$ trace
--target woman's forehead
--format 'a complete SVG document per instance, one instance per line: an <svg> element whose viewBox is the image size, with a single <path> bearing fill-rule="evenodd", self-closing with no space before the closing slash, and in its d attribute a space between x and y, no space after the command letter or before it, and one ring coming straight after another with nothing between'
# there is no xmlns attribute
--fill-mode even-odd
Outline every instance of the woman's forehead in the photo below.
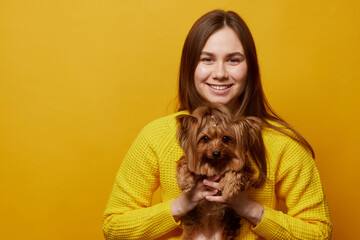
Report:
<svg viewBox="0 0 360 240"><path fill-rule="evenodd" d="M244 50L240 40L235 32L235 31L228 27L219 30L214 33L209 37L204 46L202 50L202 52L213 54L220 52L229 54L237 52L243 54Z"/></svg>

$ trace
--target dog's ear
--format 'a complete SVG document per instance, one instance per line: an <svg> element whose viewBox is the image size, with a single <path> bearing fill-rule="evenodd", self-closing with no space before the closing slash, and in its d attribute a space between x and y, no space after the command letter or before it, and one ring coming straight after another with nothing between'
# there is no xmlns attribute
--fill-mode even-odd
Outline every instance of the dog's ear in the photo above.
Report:
<svg viewBox="0 0 360 240"><path fill-rule="evenodd" d="M182 148L184 149L185 148L181 145L183 144L187 141L188 141L191 130L197 122L197 120L194 116L182 114L182 115L175 116L178 123L177 137L181 147Z"/></svg>
<svg viewBox="0 0 360 240"><path fill-rule="evenodd" d="M236 133L237 143L241 145L237 148L240 149L246 153L259 143L262 139L261 131L262 129L262 120L258 118L254 117L243 117L239 119L234 121L235 135Z"/></svg>
<svg viewBox="0 0 360 240"><path fill-rule="evenodd" d="M235 121L234 120L234 125L237 142L238 146L237 147L237 153L242 160L247 161L247 155L249 155L255 162L260 171L260 175L259 176L257 185L262 184L265 180L266 176L262 173L266 172L267 165L266 158L266 153L264 144L262 136L262 129L265 123L260 119L256 117L250 117L243 117Z"/></svg>
<svg viewBox="0 0 360 240"><path fill-rule="evenodd" d="M195 170L195 164L197 155L196 152L196 136L198 121L196 117L190 115L186 115L182 114L184 115L178 115L176 118L178 122L178 125L177 136L180 146L183 150L184 151L186 160L190 171L194 172Z"/></svg>

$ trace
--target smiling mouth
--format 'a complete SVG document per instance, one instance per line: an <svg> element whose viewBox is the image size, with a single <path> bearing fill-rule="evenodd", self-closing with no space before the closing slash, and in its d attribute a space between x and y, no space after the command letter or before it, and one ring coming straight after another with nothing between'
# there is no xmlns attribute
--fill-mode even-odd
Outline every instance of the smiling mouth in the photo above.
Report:
<svg viewBox="0 0 360 240"><path fill-rule="evenodd" d="M229 88L233 85L232 84L228 85L214 85L208 84L208 87L209 85L212 89L217 90L224 90Z"/></svg>

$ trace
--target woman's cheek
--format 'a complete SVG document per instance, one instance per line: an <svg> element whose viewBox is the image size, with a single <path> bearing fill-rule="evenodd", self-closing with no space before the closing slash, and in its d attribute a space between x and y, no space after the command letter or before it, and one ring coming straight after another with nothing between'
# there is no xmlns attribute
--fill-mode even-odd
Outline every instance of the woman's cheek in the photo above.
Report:
<svg viewBox="0 0 360 240"><path fill-rule="evenodd" d="M199 81L203 81L209 78L209 77L211 73L211 68L210 70L209 66L204 65L200 63L197 67L195 73L195 80Z"/></svg>
<svg viewBox="0 0 360 240"><path fill-rule="evenodd" d="M246 78L247 74L247 65L245 64L241 65L240 65L235 68L228 69L228 72L231 77L236 80L240 80L240 81Z"/></svg>

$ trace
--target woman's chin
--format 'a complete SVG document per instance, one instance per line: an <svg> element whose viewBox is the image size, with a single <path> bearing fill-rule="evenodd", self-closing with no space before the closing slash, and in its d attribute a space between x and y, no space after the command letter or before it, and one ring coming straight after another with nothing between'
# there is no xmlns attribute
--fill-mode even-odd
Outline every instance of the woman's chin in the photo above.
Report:
<svg viewBox="0 0 360 240"><path fill-rule="evenodd" d="M224 96L218 95L208 94L207 98L205 98L209 101L207 102L213 103L222 104L226 105L227 104L231 101L231 97L229 96Z"/></svg>

